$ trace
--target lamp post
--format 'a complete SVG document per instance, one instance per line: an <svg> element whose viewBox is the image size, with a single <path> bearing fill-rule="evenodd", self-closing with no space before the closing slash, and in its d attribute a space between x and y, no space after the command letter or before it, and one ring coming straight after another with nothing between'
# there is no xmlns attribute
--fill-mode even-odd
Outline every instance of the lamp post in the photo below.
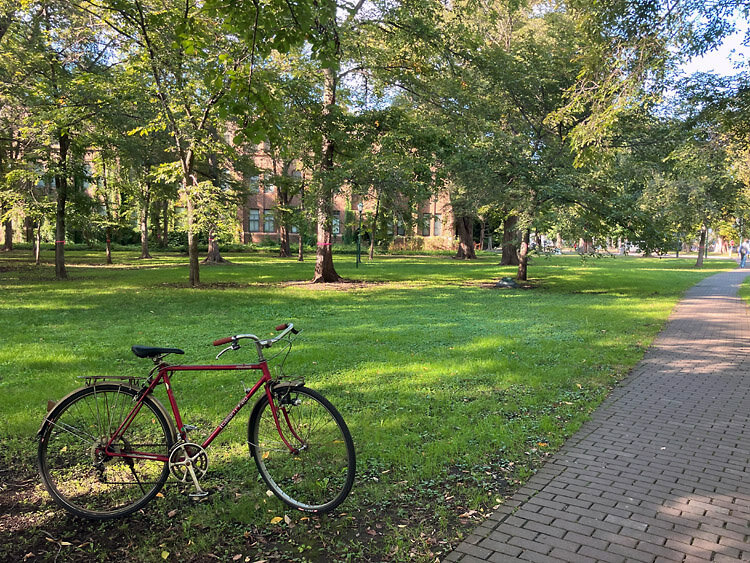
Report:
<svg viewBox="0 0 750 563"><path fill-rule="evenodd" d="M363 203L359 202L357 206L359 217L359 223L357 231L357 249L356 264L355 266L357 269L361 261L361 229L362 221Z"/></svg>

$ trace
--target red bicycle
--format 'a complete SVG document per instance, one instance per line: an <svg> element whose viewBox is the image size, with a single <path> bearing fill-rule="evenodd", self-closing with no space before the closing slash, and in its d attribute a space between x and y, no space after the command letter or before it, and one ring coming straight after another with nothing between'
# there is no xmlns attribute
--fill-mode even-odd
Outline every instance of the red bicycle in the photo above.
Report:
<svg viewBox="0 0 750 563"><path fill-rule="evenodd" d="M85 385L64 397L48 412L39 430L38 465L42 481L54 500L69 512L86 518L103 519L121 517L139 510L159 492L171 473L181 482L194 485L193 497L207 495L199 484L208 467L207 448L258 390L263 389L250 414L248 425L248 446L260 474L273 493L289 506L305 512L322 513L332 510L344 500L351 489L355 474L355 453L351 435L341 415L328 400L300 382L272 376L262 351L282 341L288 346L279 352L286 359L297 331L291 323L276 327L280 334L270 339L262 339L249 333L215 340L214 346L230 344L217 355L217 360L227 351L240 349L240 341L247 338L256 344L258 363L225 365L173 365L163 361L167 355L185 353L177 348L132 346L137 357L152 359L155 364L147 378L95 376L85 377ZM196 428L183 423L172 386L172 375L182 371L240 371L260 370L260 377L233 409L202 443L190 442L189 433ZM152 394L156 386L164 383L172 416Z"/></svg>

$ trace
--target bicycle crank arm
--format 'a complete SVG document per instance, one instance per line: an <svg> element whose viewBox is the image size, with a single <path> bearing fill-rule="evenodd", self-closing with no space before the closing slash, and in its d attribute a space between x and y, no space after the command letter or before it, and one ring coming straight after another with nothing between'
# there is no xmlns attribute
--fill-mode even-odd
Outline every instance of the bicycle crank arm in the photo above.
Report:
<svg viewBox="0 0 750 563"><path fill-rule="evenodd" d="M201 498L207 496L208 492L204 491L200 486L199 482L194 470L192 463L188 463L187 468L190 474L196 490L188 495L192 498Z"/></svg>

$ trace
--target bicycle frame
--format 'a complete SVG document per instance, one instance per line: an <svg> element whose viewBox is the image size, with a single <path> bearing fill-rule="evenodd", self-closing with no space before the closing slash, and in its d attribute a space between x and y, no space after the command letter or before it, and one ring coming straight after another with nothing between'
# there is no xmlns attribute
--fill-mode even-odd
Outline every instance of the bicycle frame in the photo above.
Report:
<svg viewBox="0 0 750 563"><path fill-rule="evenodd" d="M106 444L105 451L108 456L155 460L166 462L170 461L168 455L145 452L132 452L124 453L113 451L111 447L120 435L125 433L137 415L147 395L151 393L160 382L164 382L169 402L180 439L187 440L187 434L171 384L170 375L180 371L236 371L259 370L263 373L255 384L232 410L212 432L200 446L206 450L214 440L218 436L258 390L264 386L276 427L283 442L289 449L291 453L297 453L300 449L291 445L284 435L278 415L279 410L274 402L270 384L273 380L268 367L267 360L254 364L206 365L177 365L161 364L156 375L145 389L141 391L139 398L124 420ZM288 429L297 440L302 441L293 430L290 423L286 412L282 409Z"/></svg>

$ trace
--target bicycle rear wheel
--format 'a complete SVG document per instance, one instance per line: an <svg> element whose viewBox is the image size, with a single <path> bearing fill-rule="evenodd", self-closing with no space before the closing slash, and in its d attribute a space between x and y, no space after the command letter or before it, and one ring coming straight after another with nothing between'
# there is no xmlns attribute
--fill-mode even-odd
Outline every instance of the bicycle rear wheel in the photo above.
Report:
<svg viewBox="0 0 750 563"><path fill-rule="evenodd" d="M169 475L168 463L164 461L115 456L105 454L104 447L133 407L139 391L133 388L114 383L101 383L79 389L67 396L47 415L39 434L38 465L42 481L53 499L69 512L82 517L94 519L108 519L128 515L140 509L159 492ZM135 452L158 454L166 457L174 440L175 432L160 403L148 395L127 430L110 446L110 450L120 454Z"/></svg>
<svg viewBox="0 0 750 563"><path fill-rule="evenodd" d="M351 489L355 474L355 455L353 442L349 431L342 417L332 404L320 394L303 386L278 386L273 392L282 434L294 451L285 444L279 433L266 394L258 400L250 416L248 430L250 451L264 480L276 496L291 507L305 512L322 513L332 510L344 500Z"/></svg>

